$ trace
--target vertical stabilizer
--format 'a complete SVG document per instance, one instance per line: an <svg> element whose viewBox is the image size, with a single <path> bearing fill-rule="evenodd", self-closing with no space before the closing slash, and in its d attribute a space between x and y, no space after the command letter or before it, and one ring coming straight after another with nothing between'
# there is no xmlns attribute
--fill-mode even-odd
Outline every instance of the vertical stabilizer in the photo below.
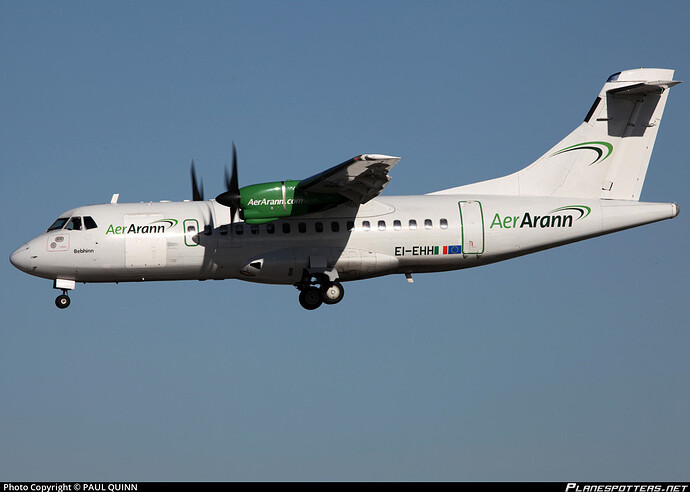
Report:
<svg viewBox="0 0 690 492"><path fill-rule="evenodd" d="M578 197L635 200L639 200L640 194L668 95L668 89L681 82L673 80L674 70L641 68L617 73L609 77L581 125L531 165L513 174L500 178L441 191L433 194L447 194L466 193L534 196Z"/></svg>

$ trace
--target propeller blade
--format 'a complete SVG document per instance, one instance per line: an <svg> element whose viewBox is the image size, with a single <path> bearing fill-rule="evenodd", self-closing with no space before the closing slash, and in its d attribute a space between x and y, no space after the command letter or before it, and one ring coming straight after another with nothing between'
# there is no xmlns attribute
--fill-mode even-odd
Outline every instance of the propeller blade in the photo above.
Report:
<svg viewBox="0 0 690 492"><path fill-rule="evenodd" d="M191 165L191 175L192 185L193 201L204 201L203 194L203 184L200 180L200 187L197 181L194 160L192 160Z"/></svg>
<svg viewBox="0 0 690 492"><path fill-rule="evenodd" d="M234 223L235 213L239 212L240 217L242 217L241 205L240 198L241 198L238 181L238 163L236 147L233 141L233 154L232 173L229 177L227 167L225 169L225 182L227 190L216 197L216 201L221 204L230 208L231 216L231 223Z"/></svg>
<svg viewBox="0 0 690 492"><path fill-rule="evenodd" d="M285 211L287 210L286 193L286 188L285 181L282 181L282 185L281 186L282 190L282 194L283 210Z"/></svg>
<svg viewBox="0 0 690 492"><path fill-rule="evenodd" d="M233 160L232 175L230 180L227 186L228 191L232 191L239 195L238 175L237 162L237 153L235 144L233 141Z"/></svg>

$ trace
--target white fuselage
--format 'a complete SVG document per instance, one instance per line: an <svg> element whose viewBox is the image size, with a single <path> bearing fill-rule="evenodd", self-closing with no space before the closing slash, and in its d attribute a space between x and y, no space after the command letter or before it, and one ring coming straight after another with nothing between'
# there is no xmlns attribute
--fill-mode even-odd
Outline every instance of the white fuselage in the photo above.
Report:
<svg viewBox="0 0 690 492"><path fill-rule="evenodd" d="M358 207L341 206L323 213L294 217L257 225L238 222L230 225L230 210L213 200L205 201L91 205L70 210L60 217L92 217L98 227L78 230L57 229L41 234L17 250L11 258L13 264L26 272L40 277L81 282L110 282L233 278L264 283L297 284L306 274L328 272L331 278L346 281L397 273L437 272L477 266L676 216L679 208L674 204L595 199L499 196L421 195L380 197Z"/></svg>

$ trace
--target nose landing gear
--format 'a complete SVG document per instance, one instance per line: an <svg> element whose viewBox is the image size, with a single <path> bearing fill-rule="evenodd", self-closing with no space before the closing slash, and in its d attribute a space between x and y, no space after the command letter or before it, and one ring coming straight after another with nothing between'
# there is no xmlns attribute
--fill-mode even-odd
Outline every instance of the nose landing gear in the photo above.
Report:
<svg viewBox="0 0 690 492"><path fill-rule="evenodd" d="M67 294L69 290L74 290L76 283L74 280L68 280L59 278L54 280L53 287L54 289L58 289L62 291L62 294L58 296L55 300L55 304L59 309L63 309L67 308L70 304L70 299Z"/></svg>
<svg viewBox="0 0 690 492"><path fill-rule="evenodd" d="M58 308L63 309L67 308L70 304L70 299L67 294L67 290L63 290L63 294L60 295L55 299L55 303Z"/></svg>

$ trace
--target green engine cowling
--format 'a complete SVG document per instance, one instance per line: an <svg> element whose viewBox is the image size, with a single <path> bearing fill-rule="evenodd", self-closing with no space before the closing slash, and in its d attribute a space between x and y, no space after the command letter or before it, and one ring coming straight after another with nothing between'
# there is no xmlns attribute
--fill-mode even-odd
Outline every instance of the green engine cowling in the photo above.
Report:
<svg viewBox="0 0 690 492"><path fill-rule="evenodd" d="M339 194L324 194L306 193L299 190L300 181L288 180L244 186L240 190L240 200L245 222L252 224L266 223L284 217L297 216L320 211L342 203L347 200Z"/></svg>

